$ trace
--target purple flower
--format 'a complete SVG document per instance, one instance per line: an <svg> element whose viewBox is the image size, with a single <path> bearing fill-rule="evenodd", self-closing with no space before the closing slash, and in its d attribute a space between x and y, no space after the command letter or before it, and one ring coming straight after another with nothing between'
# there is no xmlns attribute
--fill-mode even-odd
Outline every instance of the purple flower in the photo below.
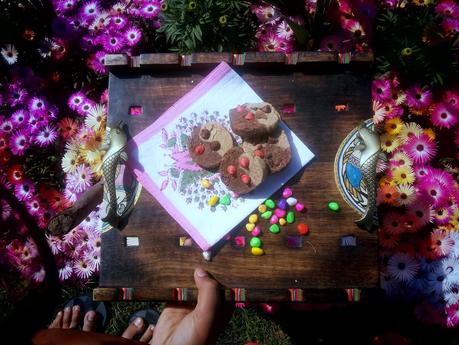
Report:
<svg viewBox="0 0 459 345"><path fill-rule="evenodd" d="M279 14L277 10L272 6L262 5L258 5L260 6L253 6L252 8L252 12L254 12L261 23L264 23L273 21L279 17Z"/></svg>
<svg viewBox="0 0 459 345"><path fill-rule="evenodd" d="M23 109L20 109L16 111L11 115L11 119L14 124L16 128L20 128L25 124L28 122L28 117L29 115L27 111Z"/></svg>
<svg viewBox="0 0 459 345"><path fill-rule="evenodd" d="M0 130L5 133L10 134L12 133L14 128L13 123L12 121L8 119L9 120L5 120L0 123Z"/></svg>
<svg viewBox="0 0 459 345"><path fill-rule="evenodd" d="M128 20L126 17L126 16L119 14L121 15L116 15L111 17L110 20L110 27L111 29L120 30L124 28L128 24Z"/></svg>
<svg viewBox="0 0 459 345"><path fill-rule="evenodd" d="M73 110L77 110L86 99L85 95L80 91L71 95L68 101L68 106Z"/></svg>
<svg viewBox="0 0 459 345"><path fill-rule="evenodd" d="M446 92L443 97L443 101L450 107L455 110L459 111L459 92L455 91L446 91Z"/></svg>
<svg viewBox="0 0 459 345"><path fill-rule="evenodd" d="M55 6L56 13L59 14L71 11L71 10L75 9L77 1L75 0L60 0Z"/></svg>
<svg viewBox="0 0 459 345"><path fill-rule="evenodd" d="M50 145L54 143L57 138L57 134L56 129L53 125L48 125L41 128L38 133L35 137L34 139L37 144L41 147L49 146Z"/></svg>
<svg viewBox="0 0 459 345"><path fill-rule="evenodd" d="M432 112L431 120L434 125L441 128L445 128L449 129L457 124L458 120L457 114L454 113L449 110L444 103L438 103L434 105Z"/></svg>
<svg viewBox="0 0 459 345"><path fill-rule="evenodd" d="M133 26L132 26L124 32L124 36L129 46L134 46L140 41L142 37L142 33L137 27Z"/></svg>
<svg viewBox="0 0 459 345"><path fill-rule="evenodd" d="M37 97L32 97L32 98L29 102L29 111L33 111L42 110L46 109L46 105L44 99Z"/></svg>
<svg viewBox="0 0 459 345"><path fill-rule="evenodd" d="M81 12L81 16L86 19L91 19L96 17L100 12L99 6L99 2L97 1L87 1L82 7Z"/></svg>
<svg viewBox="0 0 459 345"><path fill-rule="evenodd" d="M372 86L372 96L374 100L378 101L383 103L391 99L391 84L389 80L387 79L378 79L373 81Z"/></svg>
<svg viewBox="0 0 459 345"><path fill-rule="evenodd" d="M26 89L22 88L19 86L15 84L11 84L8 91L8 103L11 107L15 107L16 105L25 103L25 102L27 98L27 93Z"/></svg>
<svg viewBox="0 0 459 345"><path fill-rule="evenodd" d="M10 141L10 147L13 154L20 156L22 156L27 148L30 146L28 133L24 130L19 130L11 136Z"/></svg>
<svg viewBox="0 0 459 345"><path fill-rule="evenodd" d="M445 16L445 17L449 17L458 18L459 16L459 6L457 5L455 0L443 0L435 7L435 11Z"/></svg>
<svg viewBox="0 0 459 345"><path fill-rule="evenodd" d="M96 73L101 74L105 74L109 71L108 70L104 65L106 52L104 51L99 51L95 54L91 55L87 62L88 66L96 72Z"/></svg>
<svg viewBox="0 0 459 345"><path fill-rule="evenodd" d="M25 200L31 198L33 194L35 191L35 187L33 183L30 179L26 178L22 180L22 182L16 184L14 193L16 197L20 200Z"/></svg>
<svg viewBox="0 0 459 345"><path fill-rule="evenodd" d="M102 40L102 44L105 50L112 53L119 52L124 45L125 44L125 40L123 36L117 33L112 33L104 35L103 34Z"/></svg>
<svg viewBox="0 0 459 345"><path fill-rule="evenodd" d="M140 15L143 17L148 19L157 16L160 11L160 6L159 2L155 2L157 1L153 2L147 2L140 10Z"/></svg>
<svg viewBox="0 0 459 345"><path fill-rule="evenodd" d="M88 111L95 105L95 102L91 100L86 98L83 102L80 107L77 108L77 112L81 115L83 116L87 115Z"/></svg>
<svg viewBox="0 0 459 345"><path fill-rule="evenodd" d="M455 18L445 18L442 23L442 27L445 33L448 35L454 36L455 34L459 32L459 20Z"/></svg>
<svg viewBox="0 0 459 345"><path fill-rule="evenodd" d="M29 212L32 216L36 216L39 215L42 209L41 208L40 202L38 197L35 196L30 198L26 201L26 206Z"/></svg>
<svg viewBox="0 0 459 345"><path fill-rule="evenodd" d="M54 105L51 105L47 110L48 117L52 119L56 119L59 111L58 107Z"/></svg>
<svg viewBox="0 0 459 345"><path fill-rule="evenodd" d="M421 87L416 85L410 88L406 92L406 102L408 106L413 108L416 110L421 110L426 108L430 106L432 102L432 95L431 91L425 88L421 88Z"/></svg>
<svg viewBox="0 0 459 345"><path fill-rule="evenodd" d="M75 17L69 20L69 24L76 30L87 27L88 26L88 22L87 19L81 16L75 16Z"/></svg>

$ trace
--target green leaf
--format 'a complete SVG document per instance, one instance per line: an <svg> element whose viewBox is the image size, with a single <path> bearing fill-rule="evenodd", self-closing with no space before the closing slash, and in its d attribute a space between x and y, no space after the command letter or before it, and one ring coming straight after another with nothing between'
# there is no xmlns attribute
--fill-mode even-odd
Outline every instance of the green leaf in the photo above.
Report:
<svg viewBox="0 0 459 345"><path fill-rule="evenodd" d="M176 141L177 141L176 137L172 137L174 138L170 138L168 141L167 146L168 148L173 147L176 145Z"/></svg>
<svg viewBox="0 0 459 345"><path fill-rule="evenodd" d="M180 176L180 172L179 170L175 168L171 168L170 170L169 168L169 172L172 177L177 178Z"/></svg>

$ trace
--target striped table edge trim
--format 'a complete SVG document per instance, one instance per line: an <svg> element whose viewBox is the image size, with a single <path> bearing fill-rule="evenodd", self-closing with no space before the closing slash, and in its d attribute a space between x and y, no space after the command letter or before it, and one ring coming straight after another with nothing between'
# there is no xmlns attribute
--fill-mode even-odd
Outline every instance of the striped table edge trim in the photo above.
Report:
<svg viewBox="0 0 459 345"><path fill-rule="evenodd" d="M348 301L351 302L359 302L361 297L361 290L359 289L353 288L355 289L345 289L347 296Z"/></svg>
<svg viewBox="0 0 459 345"><path fill-rule="evenodd" d="M291 288L293 289L289 289L291 300L293 302L303 302L304 300L303 289L295 288Z"/></svg>
<svg viewBox="0 0 459 345"><path fill-rule="evenodd" d="M352 58L352 54L351 52L347 52L345 53L338 53L338 63L341 64L349 64L351 62Z"/></svg>
<svg viewBox="0 0 459 345"><path fill-rule="evenodd" d="M175 288L174 293L174 299L177 301L188 301L188 288Z"/></svg>
<svg viewBox="0 0 459 345"><path fill-rule="evenodd" d="M180 65L183 66L191 66L192 64L193 55L181 55L180 61Z"/></svg>
<svg viewBox="0 0 459 345"><path fill-rule="evenodd" d="M239 302L245 302L246 300L246 289L244 288L232 288L233 296L234 301Z"/></svg>
<svg viewBox="0 0 459 345"><path fill-rule="evenodd" d="M135 289L133 288L121 288L121 294L122 300L128 301L133 300L134 300L135 296Z"/></svg>
<svg viewBox="0 0 459 345"><path fill-rule="evenodd" d="M285 64L290 65L296 65L298 62L299 57L299 53L297 52L294 52L290 53L286 53L285 56Z"/></svg>
<svg viewBox="0 0 459 345"><path fill-rule="evenodd" d="M232 64L235 65L241 66L244 65L245 61L246 53L241 53L243 54L233 54L232 57Z"/></svg>

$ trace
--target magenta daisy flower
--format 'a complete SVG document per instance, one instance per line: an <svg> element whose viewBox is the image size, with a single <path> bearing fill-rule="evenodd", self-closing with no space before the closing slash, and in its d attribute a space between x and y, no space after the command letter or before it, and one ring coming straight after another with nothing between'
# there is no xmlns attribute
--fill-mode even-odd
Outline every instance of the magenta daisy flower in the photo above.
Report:
<svg viewBox="0 0 459 345"><path fill-rule="evenodd" d="M459 31L459 20L455 18L445 18L442 23L441 25L446 35L453 36L455 36Z"/></svg>
<svg viewBox="0 0 459 345"><path fill-rule="evenodd" d="M19 130L11 136L10 141L10 148L13 154L20 156L24 155L25 150L30 146L29 138L30 140L30 138L28 133L24 130Z"/></svg>
<svg viewBox="0 0 459 345"><path fill-rule="evenodd" d="M81 115L83 116L87 115L89 110L95 105L95 102L91 100L86 98L83 102L80 107L77 108L77 112Z"/></svg>
<svg viewBox="0 0 459 345"><path fill-rule="evenodd" d="M124 45L125 44L125 40L123 36L119 34L115 33L110 33L112 34L106 34L101 37L103 46L106 51L114 53L120 51Z"/></svg>
<svg viewBox="0 0 459 345"><path fill-rule="evenodd" d="M432 123L436 126L442 128L446 128L448 129L456 125L458 121L457 115L450 111L446 105L442 103L438 103L433 106L433 108L431 118Z"/></svg>
<svg viewBox="0 0 459 345"><path fill-rule="evenodd" d="M105 62L105 58L106 52L104 51L99 51L95 54L90 56L90 57L87 62L88 66L96 72L96 73L101 74L106 74L108 71L104 64Z"/></svg>
<svg viewBox="0 0 459 345"><path fill-rule="evenodd" d="M126 41L129 46L133 46L137 44L141 39L142 38L142 34L140 30L136 27L134 26L129 27L124 34Z"/></svg>
<svg viewBox="0 0 459 345"><path fill-rule="evenodd" d="M37 144L41 147L49 146L50 145L54 143L57 138L57 133L56 128L52 125L48 125L41 128L38 133L35 137L34 139Z"/></svg>
<svg viewBox="0 0 459 345"><path fill-rule="evenodd" d="M84 191L91 186L92 174L91 168L82 164L77 167L76 171L72 174L67 174L72 176L72 180L73 188L76 192L80 192L79 193Z"/></svg>
<svg viewBox="0 0 459 345"><path fill-rule="evenodd" d="M416 135L409 138L404 146L407 154L412 159L414 163L420 164L424 164L431 160L435 155L437 151L437 146L435 142L431 140L429 136L425 134L421 134L416 136Z"/></svg>
<svg viewBox="0 0 459 345"><path fill-rule="evenodd" d="M44 99L37 97L32 97L30 101L29 102L29 111L33 112L34 111L42 110L46 109L46 105Z"/></svg>
<svg viewBox="0 0 459 345"><path fill-rule="evenodd" d="M82 279L87 279L92 275L94 271L91 266L89 262L84 258L80 258L76 260L75 261L73 267L75 273L78 278Z"/></svg>
<svg viewBox="0 0 459 345"><path fill-rule="evenodd" d="M439 207L445 205L449 197L449 193L447 188L444 184L433 178L428 177L420 181L419 185L420 195L423 201L435 207Z"/></svg>
<svg viewBox="0 0 459 345"><path fill-rule="evenodd" d="M62 13L73 10L76 6L77 0L61 0L55 5L56 7L56 11L57 9L58 13Z"/></svg>
<svg viewBox="0 0 459 345"><path fill-rule="evenodd" d="M389 80L387 79L376 79L378 80L373 80L372 85L372 98L377 101L383 103L387 101L391 100L391 84Z"/></svg>
<svg viewBox="0 0 459 345"><path fill-rule="evenodd" d="M52 119L56 119L59 112L59 110L57 106L53 105L47 109L47 112L48 118Z"/></svg>
<svg viewBox="0 0 459 345"><path fill-rule="evenodd" d="M417 180L420 180L428 176L431 172L433 168L429 166L419 165L414 165L413 167L416 177Z"/></svg>
<svg viewBox="0 0 459 345"><path fill-rule="evenodd" d="M459 7L456 2L455 0L444 0L440 2L439 2L435 8L435 11L445 16L445 17L449 17L458 18L459 16Z"/></svg>
<svg viewBox="0 0 459 345"><path fill-rule="evenodd" d="M441 208L437 208L432 211L432 214L435 224L440 225L444 225L448 224L452 217L452 212L450 208L446 207L439 207Z"/></svg>
<svg viewBox="0 0 459 345"><path fill-rule="evenodd" d="M28 93L27 93L26 89L20 87L17 85L13 84L9 87L8 94L8 103L11 107L15 107L16 105L25 103L26 102Z"/></svg>
<svg viewBox="0 0 459 345"><path fill-rule="evenodd" d="M19 183L15 184L15 188L14 193L17 199L21 200L25 200L31 198L35 191L35 187L33 183L30 179L25 178Z"/></svg>
<svg viewBox="0 0 459 345"><path fill-rule="evenodd" d="M58 253L62 251L62 241L60 238L60 237L48 234L46 234L46 236L47 242L53 254L53 255L57 255Z"/></svg>
<svg viewBox="0 0 459 345"><path fill-rule="evenodd" d="M425 109L431 105L432 101L432 95L431 91L426 88L422 88L416 85L410 88L406 92L406 102L408 106L416 110L420 110Z"/></svg>
<svg viewBox="0 0 459 345"><path fill-rule="evenodd" d="M402 106L396 104L394 101L390 100L382 105L382 108L384 112L384 117L391 118L399 117L403 116L404 110Z"/></svg>
<svg viewBox="0 0 459 345"><path fill-rule="evenodd" d="M0 133L0 153L4 152L9 146L9 136L5 133Z"/></svg>
<svg viewBox="0 0 459 345"><path fill-rule="evenodd" d="M259 48L261 51L272 52L279 52L283 51L283 47L285 47L286 41L280 38L273 32L268 32L266 35L259 40Z"/></svg>
<svg viewBox="0 0 459 345"><path fill-rule="evenodd" d="M6 200L0 199L0 216L3 221L7 220L10 217L12 209L10 205Z"/></svg>
<svg viewBox="0 0 459 345"><path fill-rule="evenodd" d="M0 130L6 134L10 134L12 133L14 128L13 123L11 120L5 120L1 122L0 126Z"/></svg>
<svg viewBox="0 0 459 345"><path fill-rule="evenodd" d="M73 270L73 265L72 261L68 260L64 262L64 263L59 269L59 277L61 282L63 282L67 280L72 276Z"/></svg>
<svg viewBox="0 0 459 345"><path fill-rule="evenodd" d="M428 203L418 199L418 200L411 204L407 206L407 215L413 216L417 217L418 221L422 224L424 225L429 223L432 219L431 218L431 208L429 204Z"/></svg>
<svg viewBox="0 0 459 345"><path fill-rule="evenodd" d="M446 171L441 169L435 168L431 168L428 172L428 177L432 178L438 181L446 186L448 190L453 190L454 186L454 180L452 176Z"/></svg>
<svg viewBox="0 0 459 345"><path fill-rule="evenodd" d="M40 269L36 271L32 274L32 278L36 283L40 283L44 281L45 275L45 271L43 267L44 266L40 266Z"/></svg>
<svg viewBox="0 0 459 345"><path fill-rule="evenodd" d="M147 2L140 10L140 15L145 18L149 19L150 18L156 17L160 11L160 6L159 2Z"/></svg>
<svg viewBox="0 0 459 345"><path fill-rule="evenodd" d="M35 196L36 197L32 197L26 201L26 206L28 210L31 215L35 216L39 215L41 211L41 207L39 199Z"/></svg>
<svg viewBox="0 0 459 345"><path fill-rule="evenodd" d="M90 251L86 253L85 254L83 258L89 264L92 270L97 272L99 270L101 258L100 257L100 253L97 251Z"/></svg>
<svg viewBox="0 0 459 345"><path fill-rule="evenodd" d="M72 94L69 99L68 101L68 105L71 109L76 110L77 110L79 106L81 106L86 99L85 95L81 92L77 92L73 94Z"/></svg>
<svg viewBox="0 0 459 345"><path fill-rule="evenodd" d="M99 2L97 1L89 1L84 4L83 5L81 11L81 15L83 18L90 19L95 18L100 12L99 6Z"/></svg>
<svg viewBox="0 0 459 345"><path fill-rule="evenodd" d="M27 111L23 109L20 109L16 111L11 115L11 119L14 124L17 128L19 128L26 123L27 123L28 119L28 113Z"/></svg>
<svg viewBox="0 0 459 345"><path fill-rule="evenodd" d="M390 258L388 262L387 269L388 273L394 278L399 281L408 282L414 279L420 268L419 262L409 254L401 253L396 253Z"/></svg>
<svg viewBox="0 0 459 345"><path fill-rule="evenodd" d="M253 6L252 8L252 12L254 12L258 19L261 23L271 22L279 17L279 13L278 12L273 6L265 5L260 5L258 6Z"/></svg>
<svg viewBox="0 0 459 345"><path fill-rule="evenodd" d="M447 91L443 96L443 101L451 108L457 111L459 111L459 92L455 91Z"/></svg>
<svg viewBox="0 0 459 345"><path fill-rule="evenodd" d="M450 328L452 328L458 325L459 323L459 303L455 303L457 304L450 305L446 308L447 320L447 326Z"/></svg>
<svg viewBox="0 0 459 345"><path fill-rule="evenodd" d="M128 20L126 16L121 14L113 16L110 19L110 27L114 29L120 30L124 28L128 23Z"/></svg>

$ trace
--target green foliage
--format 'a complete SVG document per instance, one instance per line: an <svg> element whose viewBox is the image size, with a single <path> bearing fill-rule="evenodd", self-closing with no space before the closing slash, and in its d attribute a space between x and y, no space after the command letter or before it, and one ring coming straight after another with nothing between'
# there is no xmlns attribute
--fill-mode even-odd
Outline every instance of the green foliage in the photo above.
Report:
<svg viewBox="0 0 459 345"><path fill-rule="evenodd" d="M177 51L182 54L187 54L198 51L207 52L220 52L225 51L242 52L253 46L255 42L256 21L250 10L250 2L239 0L202 0L198 1L180 0L166 0L161 13L162 21L161 27L158 31L165 39L170 51Z"/></svg>
<svg viewBox="0 0 459 345"><path fill-rule="evenodd" d="M459 71L459 65L456 57L457 51L457 42L453 39L444 36L440 24L441 18L433 12L431 8L427 7L410 6L409 8L392 10L382 9L378 17L377 28L376 51L377 73L381 75L390 71L396 71L405 79L425 85L440 86L447 84L457 78Z"/></svg>

